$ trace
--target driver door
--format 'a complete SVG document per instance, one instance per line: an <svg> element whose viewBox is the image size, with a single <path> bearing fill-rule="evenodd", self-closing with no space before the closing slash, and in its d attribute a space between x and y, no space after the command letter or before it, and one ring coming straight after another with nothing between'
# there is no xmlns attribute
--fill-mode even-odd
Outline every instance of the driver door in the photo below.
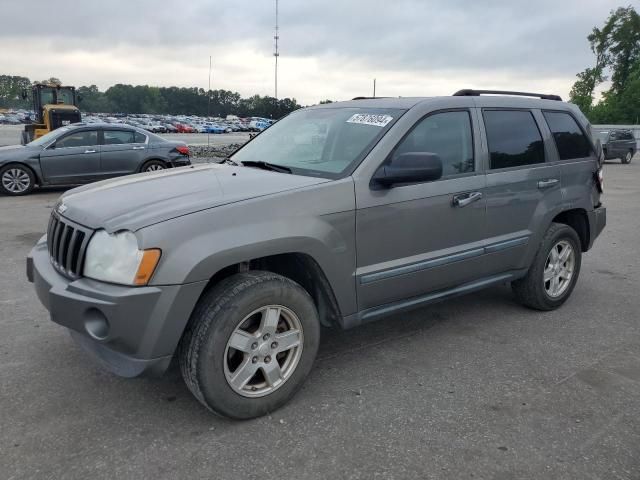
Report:
<svg viewBox="0 0 640 480"><path fill-rule="evenodd" d="M100 153L100 147L98 143L98 130L75 130L57 139L55 143L46 148L40 155L40 163L45 182L52 184L78 184L87 183L99 179L101 174Z"/></svg>
<svg viewBox="0 0 640 480"><path fill-rule="evenodd" d="M384 190L357 188L356 236L357 240L357 294L359 311L445 289L482 277L485 271L483 243L486 233L486 211L484 194L486 179L478 161L480 149L478 135L473 135L474 111L470 109L435 111L419 120L391 152L391 156L409 152L435 153L442 159L443 173L439 180L414 184L400 184Z"/></svg>

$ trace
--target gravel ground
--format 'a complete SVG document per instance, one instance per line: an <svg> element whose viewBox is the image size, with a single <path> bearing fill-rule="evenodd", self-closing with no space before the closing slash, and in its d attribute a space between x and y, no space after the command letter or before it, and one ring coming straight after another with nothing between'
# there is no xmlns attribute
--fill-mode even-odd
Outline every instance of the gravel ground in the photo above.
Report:
<svg viewBox="0 0 640 480"><path fill-rule="evenodd" d="M559 311L544 313L527 310L515 304L506 285L348 331L324 330L319 358L304 388L289 405L270 416L237 423L210 415L187 391L176 368L160 379L122 379L101 371L74 344L65 330L51 322L24 276L24 257L45 229L49 212L61 190L40 191L23 198L0 198L0 349L0 477L4 479L201 479L469 479L640 479L640 313L638 241L640 237L640 158L628 165L608 164L605 168L608 227L584 259L580 280L571 298Z"/></svg>
<svg viewBox="0 0 640 480"><path fill-rule="evenodd" d="M249 133L243 132L236 132L238 133L220 134L162 134L161 136L174 140L183 141L190 145L216 145L241 144L245 142L249 139ZM24 125L0 125L0 146L12 145L20 143L20 135L24 128Z"/></svg>

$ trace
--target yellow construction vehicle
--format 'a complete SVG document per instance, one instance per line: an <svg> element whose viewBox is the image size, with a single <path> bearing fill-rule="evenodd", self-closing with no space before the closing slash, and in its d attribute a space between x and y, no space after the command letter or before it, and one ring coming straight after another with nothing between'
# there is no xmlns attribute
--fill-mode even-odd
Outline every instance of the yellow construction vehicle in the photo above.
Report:
<svg viewBox="0 0 640 480"><path fill-rule="evenodd" d="M25 125L25 129L22 133L22 143L26 144L62 126L81 121L81 114L78 108L78 98L75 88L76 87L39 83L33 85L31 89L31 93L35 115L33 123ZM28 98L28 92L25 90L22 95L24 99Z"/></svg>

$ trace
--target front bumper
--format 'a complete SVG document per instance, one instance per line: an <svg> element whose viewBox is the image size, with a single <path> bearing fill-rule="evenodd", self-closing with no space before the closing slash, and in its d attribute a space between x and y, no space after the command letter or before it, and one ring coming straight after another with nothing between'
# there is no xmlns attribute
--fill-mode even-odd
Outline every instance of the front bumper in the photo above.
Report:
<svg viewBox="0 0 640 480"><path fill-rule="evenodd" d="M601 206L591 211L588 212L589 228L590 235L589 236L590 241L589 245L589 249L592 247L595 240L600 234L603 230L606 224L606 207Z"/></svg>
<svg viewBox="0 0 640 480"><path fill-rule="evenodd" d="M156 375L162 374L168 366L192 311L207 282L200 282L182 285L131 287L110 284L85 278L71 280L58 273L51 264L44 235L27 257L27 278L34 284L38 297L50 314L52 321L69 329L74 339L106 369L120 376L133 377L145 374Z"/></svg>

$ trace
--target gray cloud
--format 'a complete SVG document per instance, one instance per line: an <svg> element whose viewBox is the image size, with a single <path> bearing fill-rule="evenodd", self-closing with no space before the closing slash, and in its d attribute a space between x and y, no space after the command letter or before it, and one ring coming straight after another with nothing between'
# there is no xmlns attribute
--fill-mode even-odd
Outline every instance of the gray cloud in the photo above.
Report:
<svg viewBox="0 0 640 480"><path fill-rule="evenodd" d="M617 6L612 1L592 0L540 0L536 2L520 0L451 1L413 0L380 1L280 0L281 52L283 61L312 59L326 69L396 73L412 76L411 84L419 84L420 76L431 76L446 71L450 75L476 73L483 78L492 72L497 76L549 79L571 78L593 62L585 37L594 26L602 24L609 11ZM156 56L160 62L167 58L189 64L197 60L188 52L228 54L239 46L269 57L273 47L274 1L256 0L252 2L192 0L182 2L151 0L70 1L40 2L36 16L19 1L0 1L2 20L0 40L22 41L26 45L46 40L45 55L68 51L105 52L120 55L129 50L139 55ZM149 83L165 84L161 78L149 78ZM92 72L99 75L99 66L93 66ZM35 69L40 59L32 58ZM4 64L3 70L11 70L11 65ZM272 73L255 73L261 77ZM4 54L0 46L0 61ZM30 75L26 72L8 72Z"/></svg>

